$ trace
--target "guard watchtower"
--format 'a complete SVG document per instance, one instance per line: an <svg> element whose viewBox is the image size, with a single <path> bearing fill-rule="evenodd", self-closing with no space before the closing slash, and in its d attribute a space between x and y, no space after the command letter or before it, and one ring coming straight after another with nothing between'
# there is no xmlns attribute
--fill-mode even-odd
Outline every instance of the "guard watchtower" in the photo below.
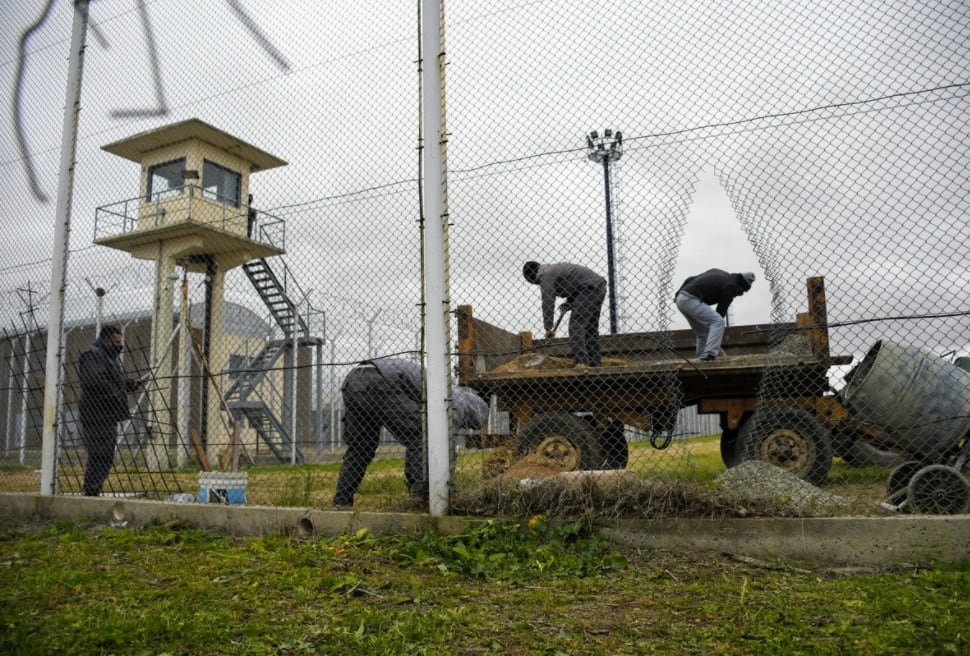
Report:
<svg viewBox="0 0 970 656"><path fill-rule="evenodd" d="M223 338L224 280L226 271L251 261L284 254L285 224L281 219L255 209L249 204L250 174L286 165L285 161L198 119L191 119L144 132L104 146L103 150L140 164L140 196L97 208L95 220L95 243L130 253L134 258L156 261L151 347L152 359L161 377L171 373L173 356L168 352L174 320L176 266L187 272L206 274L205 356L212 371L222 371L228 367L228 353L210 353L209 345ZM207 416L218 416L220 399L211 394L202 407ZM154 404L156 408L171 407L165 402ZM161 421L162 426L173 426L172 422Z"/></svg>

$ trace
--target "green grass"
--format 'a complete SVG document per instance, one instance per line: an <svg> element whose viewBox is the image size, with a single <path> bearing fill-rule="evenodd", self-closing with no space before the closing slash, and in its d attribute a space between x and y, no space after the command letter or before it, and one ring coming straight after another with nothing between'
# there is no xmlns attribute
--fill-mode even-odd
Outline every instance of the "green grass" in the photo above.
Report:
<svg viewBox="0 0 970 656"><path fill-rule="evenodd" d="M761 563L722 555L641 551L609 545L582 523L555 525L535 516L527 530L490 521L457 537L428 534L375 537L365 532L306 542L284 535L243 538L173 526L138 529L114 529L61 523L0 528L0 654L242 655L273 654L799 654L960 654L970 652L970 565L866 571L840 571L787 563Z"/></svg>
<svg viewBox="0 0 970 656"><path fill-rule="evenodd" d="M327 464L287 465L248 467L247 502L252 505L270 505L290 507L326 507L331 504L340 467L339 461ZM688 482L710 487L725 468L720 455L719 436L713 435L675 441L667 450L657 450L645 439L629 443L629 469L643 479ZM411 510L403 477L403 457L382 457L371 463L355 501L358 510L379 511L396 511ZM829 478L823 489L858 501L856 514L871 514L876 502L884 498L888 470L878 468L852 469L836 458ZM175 492L198 493L198 469L151 474L145 470L126 470L116 465L109 480L109 489L142 492L150 498L162 499ZM490 455L489 451L473 451L460 454L455 467L455 492L472 493L481 488L483 464ZM0 469L0 491L38 492L40 471L26 467L11 467L6 471ZM60 471L60 493L78 493L82 474L77 466L73 472Z"/></svg>

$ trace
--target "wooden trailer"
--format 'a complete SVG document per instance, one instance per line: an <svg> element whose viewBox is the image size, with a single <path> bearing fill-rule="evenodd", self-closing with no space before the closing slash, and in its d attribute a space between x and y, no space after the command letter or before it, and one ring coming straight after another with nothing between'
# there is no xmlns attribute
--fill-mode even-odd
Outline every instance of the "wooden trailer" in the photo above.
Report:
<svg viewBox="0 0 970 656"><path fill-rule="evenodd" d="M619 469L627 466L626 425L646 431L655 447L668 445L679 408L696 406L699 413L720 415L722 455L728 467L748 459L768 460L817 485L827 478L833 456L832 431L850 435L853 431L844 409L829 387L828 368L852 362L852 356L832 356L829 351L824 280L819 276L807 280L807 311L798 315L793 323L727 327L722 346L728 357L700 363L695 356L695 336L690 330L600 336L603 366L592 368L572 368L568 338L534 339L529 332L514 333L475 318L471 305L458 307L458 381L496 399L499 409L510 412L510 427L520 455L537 451L570 469Z"/></svg>

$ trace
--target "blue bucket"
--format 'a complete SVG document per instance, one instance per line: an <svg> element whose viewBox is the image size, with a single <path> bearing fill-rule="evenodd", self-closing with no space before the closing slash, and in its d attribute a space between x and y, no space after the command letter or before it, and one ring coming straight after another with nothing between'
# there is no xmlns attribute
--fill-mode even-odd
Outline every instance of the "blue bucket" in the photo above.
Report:
<svg viewBox="0 0 970 656"><path fill-rule="evenodd" d="M246 501L246 487L248 480L248 472L199 472L199 492L198 499L200 503L212 503L234 505L244 505Z"/></svg>

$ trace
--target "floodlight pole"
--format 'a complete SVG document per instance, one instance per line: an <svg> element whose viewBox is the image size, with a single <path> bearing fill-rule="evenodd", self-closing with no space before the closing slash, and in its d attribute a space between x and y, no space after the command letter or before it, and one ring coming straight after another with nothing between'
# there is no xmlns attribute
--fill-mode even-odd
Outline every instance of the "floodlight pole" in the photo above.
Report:
<svg viewBox="0 0 970 656"><path fill-rule="evenodd" d="M604 174L605 204L606 212L606 228L610 333L615 335L618 331L616 293L613 225L612 216L611 173L611 165L622 157L622 134L619 130L614 133L611 129L605 129L602 138L597 131L590 132L587 136L588 158L592 161L602 163Z"/></svg>

